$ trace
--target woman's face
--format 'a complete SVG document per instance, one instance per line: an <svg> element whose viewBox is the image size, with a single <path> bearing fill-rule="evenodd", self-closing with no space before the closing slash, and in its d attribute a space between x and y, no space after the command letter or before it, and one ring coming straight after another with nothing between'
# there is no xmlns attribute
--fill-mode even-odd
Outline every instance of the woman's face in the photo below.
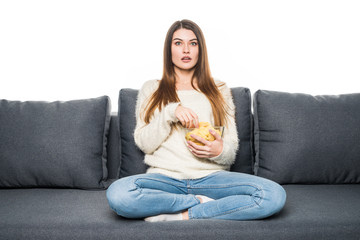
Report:
<svg viewBox="0 0 360 240"><path fill-rule="evenodd" d="M195 66L198 60L199 48L197 39L193 31L186 29L179 29L174 32L171 45L172 61L176 68L183 70L192 70Z"/></svg>

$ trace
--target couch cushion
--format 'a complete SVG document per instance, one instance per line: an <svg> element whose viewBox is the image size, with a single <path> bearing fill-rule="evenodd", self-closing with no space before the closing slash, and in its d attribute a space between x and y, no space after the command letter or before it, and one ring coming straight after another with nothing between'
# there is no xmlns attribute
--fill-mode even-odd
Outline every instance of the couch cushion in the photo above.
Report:
<svg viewBox="0 0 360 240"><path fill-rule="evenodd" d="M106 147L110 116L110 101L108 97L104 96L98 98L60 102L28 101L27 102L0 100L0 187L10 188L15 187L59 187L82 188L103 188L107 177L106 158Z"/></svg>
<svg viewBox="0 0 360 240"><path fill-rule="evenodd" d="M143 160L144 158L144 154L135 144L133 135L136 123L135 109L138 90L130 89L121 89L119 95L118 111L119 117L119 124L121 144L121 164L119 177L123 177L136 174L144 173L147 168ZM240 138L240 147L234 164L230 170L247 173L253 173L252 167L254 155L252 145L252 128L251 99L250 89L239 87L231 89L233 95L234 103L236 107L236 121L238 133L238 137Z"/></svg>
<svg viewBox="0 0 360 240"><path fill-rule="evenodd" d="M136 119L135 112L138 90L132 89L121 89L119 94L118 111L118 116L121 147L120 146L121 158L120 167L119 178L142 173L146 171L147 167L144 162L144 154L136 145L134 139L134 131L136 124Z"/></svg>
<svg viewBox="0 0 360 240"><path fill-rule="evenodd" d="M118 121L118 117L117 113L113 112L115 113L111 113L111 118L108 137L107 152L107 162L108 176L108 180L113 179L117 179L119 178L120 158L120 149L119 132L118 128L119 126Z"/></svg>
<svg viewBox="0 0 360 240"><path fill-rule="evenodd" d="M239 142L239 149L236 156L236 162L231 166L231 171L253 174L254 155L253 142L253 116L251 110L251 94L249 89L241 87L231 88L231 90L235 106L235 117L238 134Z"/></svg>
<svg viewBox="0 0 360 240"><path fill-rule="evenodd" d="M301 94L259 90L254 95L255 142L256 158L255 171L257 175L271 179L279 183L360 183L360 94L328 95L316 96Z"/></svg>
<svg viewBox="0 0 360 240"><path fill-rule="evenodd" d="M30 240L53 239L104 239L108 240L115 239L217 239L272 239L276 240L283 239L359 239L360 231L360 184L348 184L346 185L288 185L284 186L287 193L287 201L283 210L278 214L264 220L248 221L203 220L180 221L151 223L140 220L129 220L118 216L109 208L104 191L89 191L70 189L14 189L0 190L0 239L26 239Z"/></svg>

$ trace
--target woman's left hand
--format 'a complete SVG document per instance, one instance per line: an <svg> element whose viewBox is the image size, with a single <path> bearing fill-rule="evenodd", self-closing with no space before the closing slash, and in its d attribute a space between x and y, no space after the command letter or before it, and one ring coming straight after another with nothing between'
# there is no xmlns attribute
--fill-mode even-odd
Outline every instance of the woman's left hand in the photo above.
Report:
<svg viewBox="0 0 360 240"><path fill-rule="evenodd" d="M208 141L196 135L191 134L191 137L204 144L204 146L198 145L190 141L187 141L188 147L191 152L197 157L202 158L211 158L220 155L223 149L223 141L220 135L216 132L210 129L209 132L215 137L215 141Z"/></svg>

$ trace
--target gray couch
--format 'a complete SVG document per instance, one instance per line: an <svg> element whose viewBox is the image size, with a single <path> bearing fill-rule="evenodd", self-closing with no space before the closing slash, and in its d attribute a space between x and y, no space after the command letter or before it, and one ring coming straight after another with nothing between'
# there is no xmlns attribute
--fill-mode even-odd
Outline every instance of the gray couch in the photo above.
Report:
<svg viewBox="0 0 360 240"><path fill-rule="evenodd" d="M122 218L109 209L105 195L107 187L116 179L146 171L143 161L143 153L135 146L132 134L135 126L134 112L137 90L125 89L120 90L118 113L110 113L110 101L108 97L62 102L24 102L0 100L0 239L285 239L359 239L360 233L360 110L360 93L334 96L316 96L259 90L251 97L249 89L239 87L232 90L236 108L236 120L241 146L231 171L243 172L269 178L283 185L287 193L287 203L280 213L263 220L249 221L201 220L153 223ZM250 108L253 100L253 112Z"/></svg>

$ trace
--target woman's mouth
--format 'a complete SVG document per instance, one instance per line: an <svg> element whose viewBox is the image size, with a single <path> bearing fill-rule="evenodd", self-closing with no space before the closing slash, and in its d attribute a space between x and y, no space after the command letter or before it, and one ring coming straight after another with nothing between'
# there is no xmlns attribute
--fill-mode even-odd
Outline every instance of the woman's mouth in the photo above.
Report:
<svg viewBox="0 0 360 240"><path fill-rule="evenodd" d="M190 57L186 56L180 59L182 60L182 61L186 63L191 61L192 59Z"/></svg>

